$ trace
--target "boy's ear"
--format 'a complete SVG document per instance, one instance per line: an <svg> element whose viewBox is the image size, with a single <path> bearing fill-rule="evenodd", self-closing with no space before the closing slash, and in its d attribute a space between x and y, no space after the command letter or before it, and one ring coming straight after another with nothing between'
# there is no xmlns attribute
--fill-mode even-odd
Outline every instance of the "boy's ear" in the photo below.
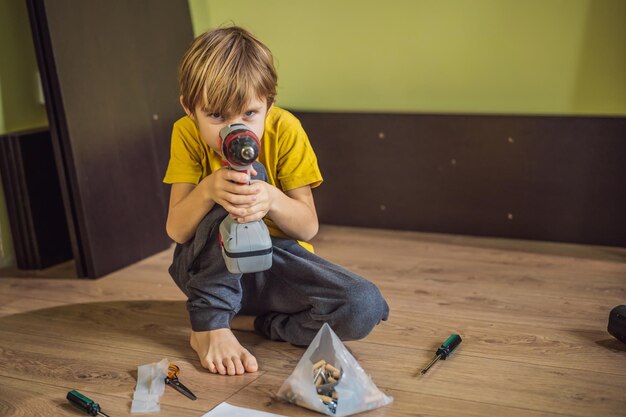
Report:
<svg viewBox="0 0 626 417"><path fill-rule="evenodd" d="M182 106L186 114L192 119L193 119L193 112L192 112L186 107L184 103L183 97L182 94L179 98L181 106Z"/></svg>

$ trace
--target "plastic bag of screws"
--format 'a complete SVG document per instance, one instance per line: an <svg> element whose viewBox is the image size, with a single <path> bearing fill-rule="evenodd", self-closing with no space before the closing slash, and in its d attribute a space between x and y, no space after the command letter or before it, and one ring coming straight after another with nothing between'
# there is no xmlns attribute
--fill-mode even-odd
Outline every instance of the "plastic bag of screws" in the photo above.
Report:
<svg viewBox="0 0 626 417"><path fill-rule="evenodd" d="M335 388L341 378L342 371L336 368L322 359L313 365L313 382L316 388L317 395L320 399L334 415L336 412L338 400L338 394Z"/></svg>
<svg viewBox="0 0 626 417"><path fill-rule="evenodd" d="M324 324L305 352L292 373L283 384L277 393L277 397L294 404L328 415L345 416L374 409L391 403L394 399L382 393L333 331L328 324Z"/></svg>

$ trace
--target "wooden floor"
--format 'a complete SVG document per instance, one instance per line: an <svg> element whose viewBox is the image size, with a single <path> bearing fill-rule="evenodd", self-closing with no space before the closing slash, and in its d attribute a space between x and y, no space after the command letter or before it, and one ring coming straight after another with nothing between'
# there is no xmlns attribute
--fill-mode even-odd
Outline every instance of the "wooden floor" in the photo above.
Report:
<svg viewBox="0 0 626 417"><path fill-rule="evenodd" d="M390 305L392 315L363 341L346 343L379 388L396 399L393 405L364 414L370 416L626 416L626 347L606 333L608 313L613 306L626 303L626 249L565 245L325 226L315 240L317 253L366 277L378 284ZM183 297L166 273L172 251L167 251L97 281L57 278L71 273L71 265L37 274L6 273L0 280L0 416L81 416L64 401L67 391L75 388L99 402L110 417L128 415L136 380L136 366L168 358L182 367L181 380L200 397L192 402L168 387L162 399L161 416L200 416L222 402L290 416L320 415L277 400L273 396L299 360L305 349L266 340L252 334L238 333L240 339L259 359L260 369L257 373L234 377L212 375L203 370L188 343L189 329ZM440 343L454 331L464 336L456 356L439 364L423 379L415 378L416 370L426 364Z"/></svg>

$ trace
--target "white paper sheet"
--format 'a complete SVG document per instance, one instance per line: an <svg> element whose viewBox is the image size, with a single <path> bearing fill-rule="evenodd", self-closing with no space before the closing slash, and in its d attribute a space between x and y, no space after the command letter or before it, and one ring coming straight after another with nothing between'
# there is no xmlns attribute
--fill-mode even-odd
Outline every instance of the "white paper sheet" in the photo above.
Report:
<svg viewBox="0 0 626 417"><path fill-rule="evenodd" d="M227 403L223 402L207 413L201 417L286 417L286 416L270 413L255 410L247 408L233 406Z"/></svg>

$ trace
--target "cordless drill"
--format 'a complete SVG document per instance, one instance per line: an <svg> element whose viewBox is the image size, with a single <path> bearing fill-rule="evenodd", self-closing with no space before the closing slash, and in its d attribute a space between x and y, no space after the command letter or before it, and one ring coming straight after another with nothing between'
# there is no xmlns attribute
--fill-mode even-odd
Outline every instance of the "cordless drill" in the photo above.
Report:
<svg viewBox="0 0 626 417"><path fill-rule="evenodd" d="M219 228L221 249L228 270L232 273L248 273L259 272L269 269L272 264L272 244L268 229L263 220L246 223L239 223L229 215L221 223ZM253 162L258 158L260 142L257 136L246 125L238 123L228 125L220 130L220 148L225 161L230 169L247 173L250 179Z"/></svg>

